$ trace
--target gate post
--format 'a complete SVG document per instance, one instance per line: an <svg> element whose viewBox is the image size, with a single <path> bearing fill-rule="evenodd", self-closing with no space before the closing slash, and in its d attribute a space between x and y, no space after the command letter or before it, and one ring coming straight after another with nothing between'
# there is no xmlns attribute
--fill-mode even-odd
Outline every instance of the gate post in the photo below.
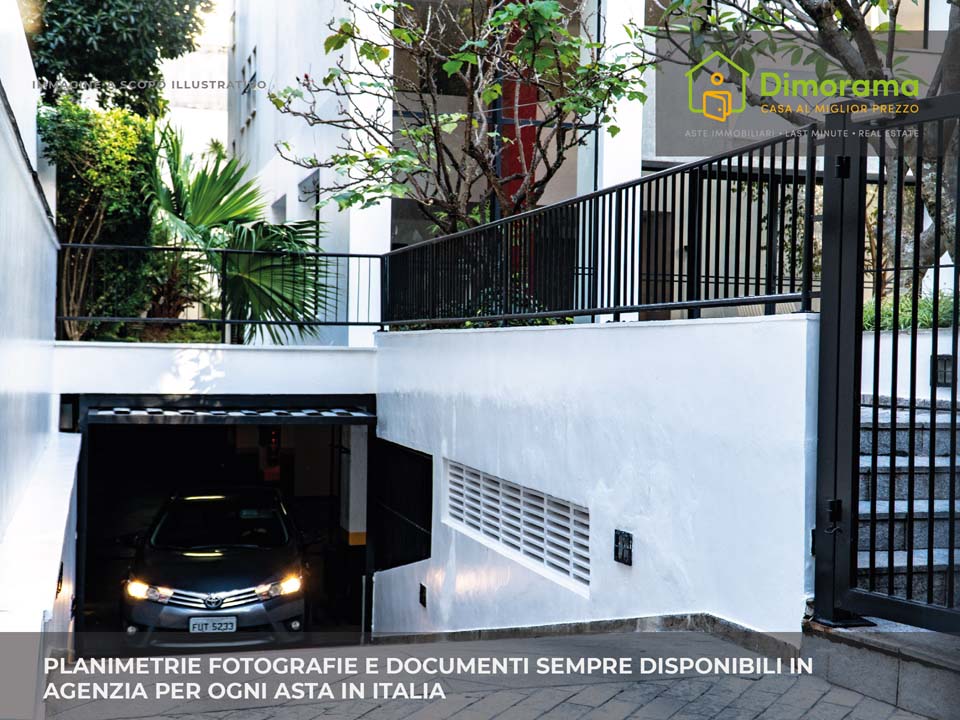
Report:
<svg viewBox="0 0 960 720"><path fill-rule="evenodd" d="M844 595L850 589L854 568L857 463L859 434L863 251L866 162L865 143L862 137L848 137L849 120L846 112L828 115L825 122L823 236L819 357L818 424L815 548L815 616L827 624L842 623L851 617L842 608Z"/></svg>
<svg viewBox="0 0 960 720"><path fill-rule="evenodd" d="M686 248L687 262L686 293L684 299L688 301L699 301L701 297L701 276L700 272L701 254L701 218L702 184L701 168L695 168L689 173L687 203L687 240ZM701 317L701 310L698 306L688 310L688 318L696 319Z"/></svg>

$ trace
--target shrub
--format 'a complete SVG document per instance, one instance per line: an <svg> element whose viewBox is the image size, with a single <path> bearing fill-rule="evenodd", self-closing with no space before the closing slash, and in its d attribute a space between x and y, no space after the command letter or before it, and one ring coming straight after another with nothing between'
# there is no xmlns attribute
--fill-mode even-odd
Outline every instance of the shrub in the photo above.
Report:
<svg viewBox="0 0 960 720"><path fill-rule="evenodd" d="M911 329L913 314L913 293L910 288L900 290L897 322L898 330ZM921 329L930 329L934 327L934 299L932 295L921 295L918 300L916 312L917 318L917 327ZM936 327L951 327L953 316L953 294L943 292L939 293ZM880 305L880 330L894 330L894 298L892 294L883 298ZM876 329L876 309L874 299L864 301L863 316L863 330L872 330Z"/></svg>

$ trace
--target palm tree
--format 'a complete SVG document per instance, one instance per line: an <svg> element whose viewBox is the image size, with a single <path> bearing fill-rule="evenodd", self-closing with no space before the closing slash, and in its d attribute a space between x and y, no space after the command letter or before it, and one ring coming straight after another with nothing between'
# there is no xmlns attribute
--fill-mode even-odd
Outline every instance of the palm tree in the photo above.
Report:
<svg viewBox="0 0 960 720"><path fill-rule="evenodd" d="M211 272L220 274L220 294L223 312L236 329L239 320L246 339L250 341L260 329L274 342L279 344L299 336L316 334L318 326L305 323L321 316L334 298L334 290L326 282L327 262L314 245L317 235L316 224L309 221L280 225L264 220L265 201L254 180L244 180L249 167L234 158L226 159L217 152L195 168L193 156L183 152L181 135L168 126L161 131L150 189L153 219L160 235L174 245L202 251Z"/></svg>
<svg viewBox="0 0 960 720"><path fill-rule="evenodd" d="M311 243L316 237L316 224L310 220L281 225L258 221L253 223L235 224L225 236L230 241L218 252L214 251L211 260L223 258L223 297L230 319L242 321L249 341L260 327L277 345L300 336L316 336L319 326L304 323L320 317L335 300L335 289L326 282L329 266L326 257L315 253Z"/></svg>

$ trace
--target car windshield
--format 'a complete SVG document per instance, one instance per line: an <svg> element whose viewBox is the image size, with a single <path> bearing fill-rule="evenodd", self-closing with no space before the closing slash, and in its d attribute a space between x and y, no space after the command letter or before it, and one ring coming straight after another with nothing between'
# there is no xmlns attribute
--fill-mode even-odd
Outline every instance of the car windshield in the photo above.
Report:
<svg viewBox="0 0 960 720"><path fill-rule="evenodd" d="M193 550L204 548L247 547L256 548L271 548L285 545L289 538L279 507L264 501L236 496L207 495L181 498L176 500L169 506L159 522L151 538L151 544L158 548Z"/></svg>

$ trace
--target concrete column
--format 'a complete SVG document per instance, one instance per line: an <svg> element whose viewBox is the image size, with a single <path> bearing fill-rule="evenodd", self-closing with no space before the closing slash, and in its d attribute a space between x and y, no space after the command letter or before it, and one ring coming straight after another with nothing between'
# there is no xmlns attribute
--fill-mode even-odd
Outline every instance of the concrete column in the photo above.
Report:
<svg viewBox="0 0 960 720"><path fill-rule="evenodd" d="M366 545L367 487L367 453L368 431L367 426L350 426L347 430L345 440L350 449L349 460L344 470L343 484L341 494L341 526L347 534L349 545Z"/></svg>

